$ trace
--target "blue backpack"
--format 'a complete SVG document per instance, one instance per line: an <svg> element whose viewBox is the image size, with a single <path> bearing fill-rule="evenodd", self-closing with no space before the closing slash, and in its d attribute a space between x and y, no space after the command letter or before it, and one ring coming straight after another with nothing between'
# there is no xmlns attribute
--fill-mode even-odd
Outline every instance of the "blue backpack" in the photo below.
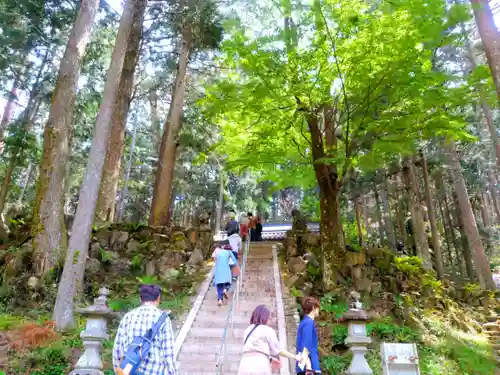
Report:
<svg viewBox="0 0 500 375"><path fill-rule="evenodd" d="M152 342L155 337L168 316L168 313L163 313L155 324L146 332L144 336L137 336L133 338L132 342L128 347L123 359L116 371L120 375L136 375L140 364L142 360L148 357Z"/></svg>

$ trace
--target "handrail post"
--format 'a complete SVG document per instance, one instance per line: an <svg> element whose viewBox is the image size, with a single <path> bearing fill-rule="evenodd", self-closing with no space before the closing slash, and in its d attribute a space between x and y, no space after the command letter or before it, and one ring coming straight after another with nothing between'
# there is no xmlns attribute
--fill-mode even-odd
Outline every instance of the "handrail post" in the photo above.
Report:
<svg viewBox="0 0 500 375"><path fill-rule="evenodd" d="M224 331L221 338L221 345L217 354L216 365L216 374L220 375L224 373L224 364L226 360L227 356L227 345L226 341L227 337L227 331L230 326L234 338L235 336L234 325L235 309L239 309L240 290L242 286L244 272L245 272L246 265L249 249L249 239L248 237L244 247L242 262L240 270L240 274L237 280L236 285L231 303L227 316Z"/></svg>

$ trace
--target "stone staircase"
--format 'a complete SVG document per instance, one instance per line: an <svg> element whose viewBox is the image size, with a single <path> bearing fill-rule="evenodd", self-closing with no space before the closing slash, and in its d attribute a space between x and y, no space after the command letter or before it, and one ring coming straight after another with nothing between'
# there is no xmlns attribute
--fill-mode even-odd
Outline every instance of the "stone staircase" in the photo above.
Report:
<svg viewBox="0 0 500 375"><path fill-rule="evenodd" d="M488 322L483 324L482 327L483 330L487 335L493 349L494 355L500 364L500 316L494 315L488 318Z"/></svg>
<svg viewBox="0 0 500 375"><path fill-rule="evenodd" d="M238 304L233 312L234 318L234 329L229 325L226 336L226 358L222 359L219 374L230 375L237 373L243 345L243 333L248 326L251 315L256 306L260 304L266 304L272 312L272 326L278 333L278 317L284 314L278 312L278 307L282 307L281 301L277 302L276 296L281 297L281 290L276 291L275 273L277 269L277 260L273 258L272 243L251 243ZM179 375L215 375L217 371L216 364L231 304L232 293L228 302L222 306L217 305L216 289L211 284L195 317L184 341L181 345L177 359ZM279 336L283 337L285 328L283 323L281 329Z"/></svg>

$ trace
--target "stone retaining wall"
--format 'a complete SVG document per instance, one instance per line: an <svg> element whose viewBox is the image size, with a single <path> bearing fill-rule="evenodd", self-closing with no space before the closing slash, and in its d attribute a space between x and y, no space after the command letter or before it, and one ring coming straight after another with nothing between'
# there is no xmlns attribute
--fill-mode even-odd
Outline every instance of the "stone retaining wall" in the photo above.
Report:
<svg viewBox="0 0 500 375"><path fill-rule="evenodd" d="M143 275L165 278L175 275L183 264L188 268L196 268L208 255L212 245L212 234L210 230L193 228L185 229L178 227L173 228L142 226L141 227L112 225L108 227L98 229L93 232L89 248L89 257L87 261L87 273L94 273L104 267L116 273L127 273L132 269L141 270Z"/></svg>

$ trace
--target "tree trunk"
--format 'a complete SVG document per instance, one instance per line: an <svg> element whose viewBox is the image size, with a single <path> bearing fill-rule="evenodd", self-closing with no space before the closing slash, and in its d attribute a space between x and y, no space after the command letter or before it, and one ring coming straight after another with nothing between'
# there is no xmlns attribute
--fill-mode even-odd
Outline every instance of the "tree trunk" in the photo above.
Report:
<svg viewBox="0 0 500 375"><path fill-rule="evenodd" d="M7 196L8 192L8 188L11 180L14 169L16 167L18 160L18 155L16 152L16 154L10 157L9 165L8 166L5 174L3 177L1 186L0 191L0 215L3 213L5 206Z"/></svg>
<svg viewBox="0 0 500 375"><path fill-rule="evenodd" d="M479 279L480 285L484 289L496 290L489 264L483 248L472 210L464 178L462 172L458 155L454 140L450 140L444 144L449 157L452 177L454 184L460 209L461 217L470 247L473 253L474 261Z"/></svg>
<svg viewBox="0 0 500 375"><path fill-rule="evenodd" d="M123 217L124 212L125 200L128 194L128 185L130 178L131 171L135 146L137 129L137 124L134 124L131 143L129 151L129 156L127 164L125 176L123 182L124 186L120 195L119 200L117 212L117 222L121 222Z"/></svg>
<svg viewBox="0 0 500 375"><path fill-rule="evenodd" d="M428 246L428 242L425 230L423 215L418 196L419 195L419 191L414 171L413 159L409 157L405 157L403 161L403 172L405 176L408 194L410 210L413 224L413 235L416 248L416 255L422 258L424 268L429 270L432 269L432 261Z"/></svg>
<svg viewBox="0 0 500 375"><path fill-rule="evenodd" d="M382 246L385 242L384 229L384 224L382 218L381 208L380 197L377 188L376 184L374 187L375 206L377 215L378 228L379 230L380 242L379 242Z"/></svg>
<svg viewBox="0 0 500 375"><path fill-rule="evenodd" d="M452 213L448 204L448 200L444 186L444 181L443 181L441 172L439 172L440 183L442 187L444 196L444 203L445 215L448 225L450 229L450 233L455 251L456 260L458 271L460 275L464 275L464 271L466 268L463 257L460 251L461 246L456 236L455 229L458 225L454 225L454 221L452 219ZM458 218L454 214L453 216L458 223Z"/></svg>
<svg viewBox="0 0 500 375"><path fill-rule="evenodd" d="M176 190L174 187L171 195L171 199L169 205L169 212L167 226L170 227L172 226L174 216L175 212L175 206Z"/></svg>
<svg viewBox="0 0 500 375"><path fill-rule="evenodd" d="M168 177L172 184L172 190L170 194L169 206L168 207L168 214L164 225L168 226L169 228L172 222L172 205L175 199L174 179L175 173L175 164L181 150L177 141L175 144L173 163L173 168L169 169L169 171L170 175Z"/></svg>
<svg viewBox="0 0 500 375"><path fill-rule="evenodd" d="M224 201L224 178L222 169L220 167L219 174L219 198L216 212L215 231L216 236L221 230L221 226L222 212Z"/></svg>
<svg viewBox="0 0 500 375"><path fill-rule="evenodd" d="M427 160L425 155L421 150L420 154L422 162L423 178L424 180L425 196L429 218L431 229L433 250L435 258L436 264L436 270L438 278L444 278L444 267L441 249L440 244L439 231L438 231L434 207L432 200L428 171L428 167Z"/></svg>
<svg viewBox="0 0 500 375"><path fill-rule="evenodd" d="M364 207L363 212L363 219L364 221L367 234L367 242L368 242L372 232L371 229L369 218L369 197L367 196L365 196L363 200Z"/></svg>
<svg viewBox="0 0 500 375"><path fill-rule="evenodd" d="M360 198L355 196L353 200L354 202L356 218L357 231L358 235L358 242L361 247L364 246L363 231L362 233L361 211Z"/></svg>
<svg viewBox="0 0 500 375"><path fill-rule="evenodd" d="M319 125L318 115L312 114L308 116L307 121L311 137L313 163L317 182L319 187L320 209L321 218L320 223L320 233L322 253L323 282L326 289L331 289L336 285L344 265L346 253L344 242L344 237L342 228L340 206L340 197L341 183L338 177L336 166L331 164L326 164L323 160L326 156L324 149L322 134ZM328 137L326 137L328 149L335 149L336 145L333 139L329 144ZM332 126L325 121L325 134ZM325 116L325 119L334 117L332 116Z"/></svg>
<svg viewBox="0 0 500 375"><path fill-rule="evenodd" d="M15 102L14 104L14 98L17 102L17 89L19 84L20 78L19 76L15 76L13 84L10 93L9 98L5 106L3 114L1 119L0 126L0 154L3 153L4 147L4 133L7 128L9 123L12 119Z"/></svg>
<svg viewBox="0 0 500 375"><path fill-rule="evenodd" d="M395 251L396 249L396 244L395 233L390 211L387 181L381 183L380 195L382 202L383 214L385 227L385 231L387 238L389 248Z"/></svg>
<svg viewBox="0 0 500 375"><path fill-rule="evenodd" d="M488 168L487 174L488 176L489 188L492 201L493 210L495 213L496 223L500 223L500 205L497 187L496 181L492 172L490 168Z"/></svg>
<svg viewBox="0 0 500 375"><path fill-rule="evenodd" d="M5 224L3 212L5 208L5 205L9 186L12 176L12 174L17 164L18 160L18 154L17 152L10 157L9 165L8 165L6 173L3 178L0 190L0 239L3 243L7 243L9 238L9 227Z"/></svg>
<svg viewBox="0 0 500 375"><path fill-rule="evenodd" d="M500 99L500 33L498 32L488 0L471 0L471 3L479 33L483 44L483 46L496 88L498 98Z"/></svg>
<svg viewBox="0 0 500 375"><path fill-rule="evenodd" d="M132 29L130 33L122 72L119 86L117 99L113 107L111 134L108 143L106 157L96 211L96 218L102 222L113 222L114 220L117 197L118 185L120 177L121 162L124 146L125 131L129 109L132 98L135 69L138 61L139 52L142 36L142 27L147 0L138 0L135 11Z"/></svg>
<svg viewBox="0 0 500 375"><path fill-rule="evenodd" d="M403 244L407 243L404 223L405 219L405 213L406 211L404 205L404 195L402 192L404 190L399 177L400 173L397 173L396 177L395 182L392 186L394 186L394 193L397 197L396 208L396 220L398 231L398 240Z"/></svg>
<svg viewBox="0 0 500 375"><path fill-rule="evenodd" d="M474 269L474 264L472 259L472 255L468 239L465 231L465 227L464 222L461 216L460 206L459 202L458 197L455 191L453 193L453 199L455 208L454 212L460 234L461 245L462 251L462 256L465 265L466 273L470 281L474 281L478 279L476 272Z"/></svg>
<svg viewBox="0 0 500 375"><path fill-rule="evenodd" d="M33 167L33 163L29 160L25 173L26 174L17 200L20 205L22 202L31 178Z"/></svg>
<svg viewBox="0 0 500 375"><path fill-rule="evenodd" d="M158 113L158 98L157 91L158 90L154 89L150 92L149 97L151 116L151 124L153 132L155 143L154 147L155 155L158 155L160 151L161 141L162 137L161 130L161 124L160 119Z"/></svg>
<svg viewBox="0 0 500 375"><path fill-rule="evenodd" d="M478 88L480 99L480 103L484 117L485 117L487 127L492 140L493 145L495 150L496 157L497 167L500 167L500 145L495 125L494 126L493 114L490 107L487 102L485 96L484 88L480 84ZM464 24L462 22L461 26L463 35L466 39L465 44L466 51L466 55L470 63L470 71L473 71L477 66L476 56L472 50L465 28ZM497 43L500 43L499 35L497 35ZM500 45L496 46L500 48Z"/></svg>
<svg viewBox="0 0 500 375"><path fill-rule="evenodd" d="M481 214L482 221L485 228L489 228L491 225L489 214L486 208L486 205L484 197L484 193L481 193L479 196L479 202Z"/></svg>
<svg viewBox="0 0 500 375"><path fill-rule="evenodd" d="M444 233L444 237L446 242L447 248L448 259L450 266L452 269L454 274L458 274L459 271L457 267L455 267L456 263L453 258L452 241L451 242L450 230L447 224L444 211L441 197L439 195L439 190L437 191L438 197L437 201L443 227ZM437 190L437 185L436 188Z"/></svg>
<svg viewBox="0 0 500 375"><path fill-rule="evenodd" d="M192 47L192 36L189 31L185 29L182 36L182 44L176 74L176 78L172 94L172 99L167 118L161 143L160 152L157 168L149 224L155 226L159 226L166 225L168 221L168 214L169 206L173 185L173 174L175 166L175 160L177 145L177 137L182 126L181 121L182 110L184 103L185 86L186 82L185 79L189 57Z"/></svg>
<svg viewBox="0 0 500 375"><path fill-rule="evenodd" d="M65 167L68 162L68 135L73 119L73 108L75 100L80 67L98 8L100 0L82 0L80 9L74 25L63 57L60 66L48 119L44 129L44 138L43 155L40 165L32 227L34 242L36 268L39 274L44 274L54 267L63 255L66 248L66 231L64 223L64 187Z"/></svg>
<svg viewBox="0 0 500 375"><path fill-rule="evenodd" d="M126 51L135 11L141 0L126 0L111 59L111 63L107 73L103 97L96 120L93 138L84 179L80 190L79 201L74 220L73 228L78 228L78 230L73 230L69 242L64 268L58 290L53 316L57 330L65 330L74 326L73 309L73 300L77 291L82 287L83 278L88 251L89 241L97 201L111 125L111 119L114 105L116 99Z"/></svg>
<svg viewBox="0 0 500 375"><path fill-rule="evenodd" d="M481 98L481 105L488 129L490 135L494 146L496 156L497 168L500 167L500 144L496 128L494 124L493 115L491 109L484 98Z"/></svg>

